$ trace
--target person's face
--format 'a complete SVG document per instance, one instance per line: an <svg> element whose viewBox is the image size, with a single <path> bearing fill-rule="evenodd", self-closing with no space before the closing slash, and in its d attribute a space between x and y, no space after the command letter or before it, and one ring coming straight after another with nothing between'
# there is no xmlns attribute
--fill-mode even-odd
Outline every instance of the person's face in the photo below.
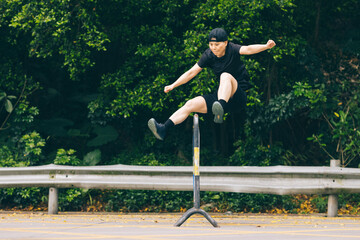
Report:
<svg viewBox="0 0 360 240"><path fill-rule="evenodd" d="M209 47L212 52L218 57L221 57L225 55L225 52L228 41L223 41L225 42L209 42Z"/></svg>

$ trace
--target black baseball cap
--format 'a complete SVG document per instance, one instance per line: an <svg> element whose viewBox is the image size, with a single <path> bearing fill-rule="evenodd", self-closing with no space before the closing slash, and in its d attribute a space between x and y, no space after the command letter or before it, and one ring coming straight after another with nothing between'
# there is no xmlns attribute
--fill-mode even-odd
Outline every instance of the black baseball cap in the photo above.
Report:
<svg viewBox="0 0 360 240"><path fill-rule="evenodd" d="M209 42L220 42L227 41L228 39L227 34L225 30L221 28L216 28L212 30L209 35Z"/></svg>

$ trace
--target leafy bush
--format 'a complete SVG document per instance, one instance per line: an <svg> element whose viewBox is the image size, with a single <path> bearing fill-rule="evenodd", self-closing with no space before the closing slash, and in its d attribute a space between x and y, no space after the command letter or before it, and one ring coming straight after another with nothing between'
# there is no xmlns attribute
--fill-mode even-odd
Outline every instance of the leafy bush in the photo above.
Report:
<svg viewBox="0 0 360 240"><path fill-rule="evenodd" d="M241 45L263 43L272 38L278 44L274 49L250 56L240 56L251 77L253 88L248 91L248 113L241 113L243 121L229 114L223 125L217 126L205 117L201 123L202 133L201 160L203 165L254 165L258 166L283 165L327 165L330 157L340 159L343 166L358 167L360 162L359 103L359 50L360 32L358 26L359 0L330 1L322 5L317 1L285 0L256 1L229 0L143 1L79 1L0 1L0 49L0 167L40 165L52 163L72 165L121 164L150 165L191 165L191 120L175 127L164 142L157 141L147 129L146 121L155 115L161 121L165 120L188 99L217 90L218 83L212 72L205 68L193 81L165 95L163 87L174 81L185 71L194 65L207 47L207 34L213 28L222 27L227 30L230 40ZM180 197L183 193L191 206L191 195L186 193L142 191L105 191L73 189L60 189L60 205L62 209L75 210L101 209L131 211L157 210L161 211L179 210ZM284 210L301 206L284 197L214 193L204 193L204 204L210 200L209 209L213 211L228 209L255 211L263 211L270 206L261 206L261 201L287 206ZM2 204L15 202L24 207L29 199L44 204L43 190L2 190ZM299 201L314 203L321 213L324 209L324 198L320 196ZM168 199L168 204L152 197ZM152 205L148 205L141 198L149 200Z"/></svg>

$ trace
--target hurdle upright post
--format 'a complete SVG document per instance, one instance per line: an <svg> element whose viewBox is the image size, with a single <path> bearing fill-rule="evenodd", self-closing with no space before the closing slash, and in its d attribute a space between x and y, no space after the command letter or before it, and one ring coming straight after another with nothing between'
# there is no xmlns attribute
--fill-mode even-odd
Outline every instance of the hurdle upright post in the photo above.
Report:
<svg viewBox="0 0 360 240"><path fill-rule="evenodd" d="M200 174L199 170L200 164L200 134L199 127L198 116L196 113L193 120L193 184L194 204L194 208L199 209L200 207Z"/></svg>
<svg viewBox="0 0 360 240"><path fill-rule="evenodd" d="M199 121L198 116L196 113L193 118L193 185L194 203L194 207L186 211L182 217L174 224L174 226L179 227L190 217L194 214L198 213L199 214L203 215L214 227L219 227L216 221L205 211L200 208L200 170L199 172L200 164L200 138Z"/></svg>

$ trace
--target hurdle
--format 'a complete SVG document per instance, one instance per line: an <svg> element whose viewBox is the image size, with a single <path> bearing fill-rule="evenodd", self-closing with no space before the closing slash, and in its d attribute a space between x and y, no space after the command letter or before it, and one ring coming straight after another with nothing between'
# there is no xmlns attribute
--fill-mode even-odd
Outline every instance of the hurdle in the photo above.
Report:
<svg viewBox="0 0 360 240"><path fill-rule="evenodd" d="M217 223L207 212L200 208L200 173L199 169L200 165L200 136L199 123L199 119L196 113L193 118L193 197L194 207L186 211L183 215L173 226L179 227L189 218L194 214L200 214L204 216L214 227L219 227Z"/></svg>

